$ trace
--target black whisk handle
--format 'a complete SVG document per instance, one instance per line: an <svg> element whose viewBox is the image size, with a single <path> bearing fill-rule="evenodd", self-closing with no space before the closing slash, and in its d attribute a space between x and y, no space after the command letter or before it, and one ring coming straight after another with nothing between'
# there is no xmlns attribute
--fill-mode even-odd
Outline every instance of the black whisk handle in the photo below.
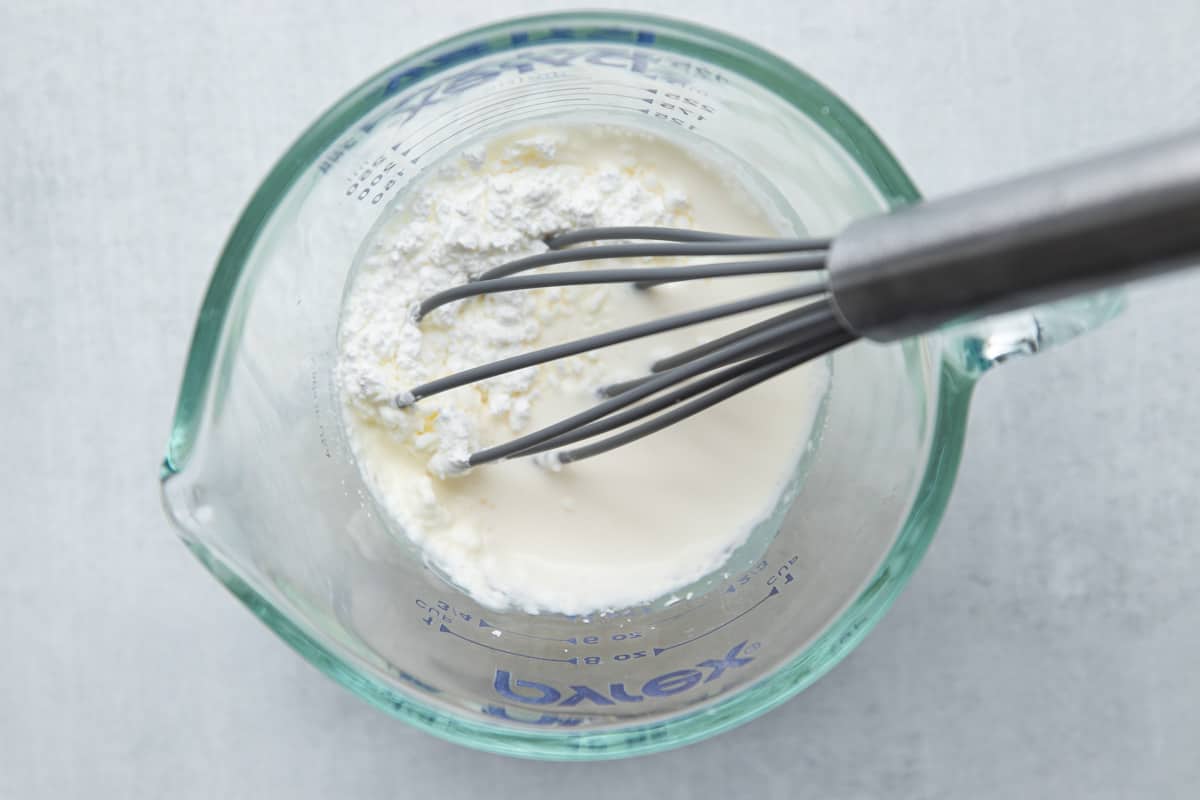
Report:
<svg viewBox="0 0 1200 800"><path fill-rule="evenodd" d="M1200 130L1192 132L947 198L906 207L890 214L857 221L834 241L829 255L829 276L836 313L847 328L869 339L888 341L925 332L957 320L1024 307L1107 287L1200 261Z"/></svg>

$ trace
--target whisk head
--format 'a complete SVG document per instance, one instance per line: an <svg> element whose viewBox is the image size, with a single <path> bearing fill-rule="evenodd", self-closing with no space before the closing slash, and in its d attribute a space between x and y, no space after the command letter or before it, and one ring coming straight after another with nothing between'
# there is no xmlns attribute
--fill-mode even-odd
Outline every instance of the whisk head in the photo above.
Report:
<svg viewBox="0 0 1200 800"><path fill-rule="evenodd" d="M485 364L421 384L395 397L399 409L441 392L555 360L676 329L773 306L804 301L802 305L706 343L656 361L646 376L600 388L602 400L589 409L513 440L475 452L460 466L464 469L514 457L537 456L551 468L598 455L668 427L798 365L821 356L858 338L838 321L825 279L589 336ZM631 283L638 287L718 277L823 271L831 240L743 236L660 227L610 227L573 230L546 238L549 251L499 265L468 283L439 292L419 303L416 314L418 320L442 305L474 296L539 288L606 283ZM593 269L520 275L539 267L595 260L649 256L728 256L755 259L663 267ZM614 240L622 243L573 248L577 244Z"/></svg>

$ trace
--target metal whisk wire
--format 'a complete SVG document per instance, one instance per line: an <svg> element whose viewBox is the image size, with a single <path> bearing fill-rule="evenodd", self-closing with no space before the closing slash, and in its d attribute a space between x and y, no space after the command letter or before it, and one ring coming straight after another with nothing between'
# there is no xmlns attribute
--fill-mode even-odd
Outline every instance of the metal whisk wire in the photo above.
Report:
<svg viewBox="0 0 1200 800"><path fill-rule="evenodd" d="M514 440L473 453L461 467L468 468L510 458L555 452L554 463L565 464L602 453L666 428L800 364L857 338L839 323L827 296L822 298L654 363L646 376L600 388L601 401L589 409ZM640 287L718 277L823 271L830 240L755 237L668 228L616 227L578 230L548 237L546 252L508 262L486 272L473 281L432 295L417 306L417 320L445 304L486 294L571 285L630 283ZM683 327L826 294L829 286L822 278L807 283L574 340L475 367L416 386L396 398L397 407L404 408L433 395L513 371ZM664 267L598 269L518 275L534 268L591 260L655 256L720 256L724 255L758 256L754 259ZM627 243L563 249L579 243L642 238L656 243ZM616 434L571 450L558 449L624 428Z"/></svg>

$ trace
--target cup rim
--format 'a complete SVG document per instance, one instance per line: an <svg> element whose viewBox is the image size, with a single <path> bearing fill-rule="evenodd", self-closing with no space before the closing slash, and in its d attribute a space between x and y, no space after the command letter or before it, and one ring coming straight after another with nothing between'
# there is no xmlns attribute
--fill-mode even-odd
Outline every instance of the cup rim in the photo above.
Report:
<svg viewBox="0 0 1200 800"><path fill-rule="evenodd" d="M795 66L747 41L701 25L655 15L623 12L565 12L514 18L469 30L413 53L367 79L324 112L281 157L251 197L219 256L192 340L166 454L159 475L164 482L185 467L207 404L230 304L248 258L265 224L298 179L367 112L408 84L466 64L479 57L539 44L552 36L554 41L607 41L698 56L768 90L812 119L846 151L892 207L919 201L919 192L882 141L841 99ZM945 510L959 462L972 379L943 358L938 373L931 444L922 481L900 533L872 580L815 641L767 676L725 698L673 718L604 731L559 731L519 730L460 717L373 680L301 628L246 581L232 565L188 535L184 541L207 569L283 640L322 671L370 703L436 736L481 750L515 756L556 760L609 759L652 753L699 741L748 721L785 702L819 678L849 653L886 612L920 561Z"/></svg>

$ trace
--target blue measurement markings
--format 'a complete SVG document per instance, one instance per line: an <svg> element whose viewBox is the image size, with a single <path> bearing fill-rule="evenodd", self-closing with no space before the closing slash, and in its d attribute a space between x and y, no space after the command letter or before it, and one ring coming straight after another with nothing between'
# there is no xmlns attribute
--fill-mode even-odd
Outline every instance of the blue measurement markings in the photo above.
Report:
<svg viewBox="0 0 1200 800"><path fill-rule="evenodd" d="M499 646L498 640L507 637L575 646L590 646L611 642L632 642L644 638L642 631L630 630L602 635L555 637L500 629L484 618L460 610L442 600L428 601L418 598L415 603L424 614L422 621L427 625L470 644L498 653L538 661L568 664L576 666L595 666L607 660L618 662L654 657L701 640L723 629L756 610L760 606L780 594L781 588L794 580L791 570L800 557L792 556L766 578L765 583L769 588L766 594L746 608L720 623L700 633L669 645L602 655L569 655L570 651L564 648L562 656L539 655ZM755 579L768 570L769 564L763 559L728 585L725 593L736 593L755 583ZM471 630L488 631L496 640L474 636L453 627L454 623L473 623ZM754 643L751 648L757 649L760 644ZM635 702L618 697L622 702Z"/></svg>
<svg viewBox="0 0 1200 800"><path fill-rule="evenodd" d="M449 634L462 640L495 652L541 661L577 664L579 659L575 657L565 658L556 658L540 656L508 650L470 638L453 630L445 624L441 624L439 628L440 632Z"/></svg>
<svg viewBox="0 0 1200 800"><path fill-rule="evenodd" d="M780 590L778 586L773 586L768 594L746 609L722 623L700 634L690 638L662 648L657 647L653 648L653 654L657 656L668 651L694 642L720 630L755 610L764 603L779 594Z"/></svg>

